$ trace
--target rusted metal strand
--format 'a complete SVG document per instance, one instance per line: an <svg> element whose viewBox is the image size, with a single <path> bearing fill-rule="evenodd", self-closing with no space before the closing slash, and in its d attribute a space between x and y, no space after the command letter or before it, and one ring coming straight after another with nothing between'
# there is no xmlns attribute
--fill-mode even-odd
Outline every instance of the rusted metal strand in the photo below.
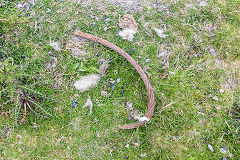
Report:
<svg viewBox="0 0 240 160"><path fill-rule="evenodd" d="M152 116L154 109L155 103L156 105L155 99L154 92L149 80L143 70L133 58L127 53L119 47L116 45L103 39L93 35L82 32L78 32L80 33L73 33L74 35L79 36L92 41L97 42L107 47L108 47L117 52L127 59L135 68L142 78L147 90L149 101L148 107L147 111L144 116L148 118L149 118ZM147 122L145 121L141 122L120 126L117 126L121 129L133 129L143 125Z"/></svg>

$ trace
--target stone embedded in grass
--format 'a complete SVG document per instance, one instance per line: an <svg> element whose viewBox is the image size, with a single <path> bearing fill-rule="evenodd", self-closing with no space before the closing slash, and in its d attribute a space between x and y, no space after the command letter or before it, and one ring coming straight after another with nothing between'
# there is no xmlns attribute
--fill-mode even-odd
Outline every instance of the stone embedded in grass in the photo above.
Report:
<svg viewBox="0 0 240 160"><path fill-rule="evenodd" d="M23 8L25 6L23 4L19 3L15 5L19 8Z"/></svg>
<svg viewBox="0 0 240 160"><path fill-rule="evenodd" d="M222 147L221 149L220 147L220 152L224 154L228 153L227 152L227 148L226 147Z"/></svg>
<svg viewBox="0 0 240 160"><path fill-rule="evenodd" d="M199 6L202 6L203 7L208 5L208 3L204 1L200 1Z"/></svg>
<svg viewBox="0 0 240 160"><path fill-rule="evenodd" d="M86 91L96 86L97 86L98 83L100 79L100 76L98 75L89 75L81 77L78 81L75 82L73 86L77 89L81 91L82 92Z"/></svg>
<svg viewBox="0 0 240 160"><path fill-rule="evenodd" d="M47 62L47 67L45 67L51 71L53 70L53 67L54 69L57 65L57 63L58 61L56 57L52 56L51 59L52 61L48 63Z"/></svg>
<svg viewBox="0 0 240 160"><path fill-rule="evenodd" d="M120 83L121 79L120 81L120 78L117 78L117 83Z"/></svg>
<svg viewBox="0 0 240 160"><path fill-rule="evenodd" d="M62 50L58 43L59 42L51 42L49 45L56 51L58 52Z"/></svg>
<svg viewBox="0 0 240 160"><path fill-rule="evenodd" d="M222 93L225 91L222 89L220 89L219 92Z"/></svg>
<svg viewBox="0 0 240 160"><path fill-rule="evenodd" d="M126 105L129 110L132 110L133 108L133 103L129 102L127 102Z"/></svg>
<svg viewBox="0 0 240 160"><path fill-rule="evenodd" d="M159 58L168 58L168 57L170 54L171 53L166 50L162 50L158 52L157 57L157 58L161 59Z"/></svg>
<svg viewBox="0 0 240 160"><path fill-rule="evenodd" d="M210 48L209 53L210 54L215 57L216 57L218 53L212 48Z"/></svg>
<svg viewBox="0 0 240 160"><path fill-rule="evenodd" d="M218 101L220 99L216 96L212 97L212 99Z"/></svg>
<svg viewBox="0 0 240 160"><path fill-rule="evenodd" d="M104 97L108 97L108 92L106 91L101 91L101 95Z"/></svg>
<svg viewBox="0 0 240 160"><path fill-rule="evenodd" d="M210 152L214 152L214 150L211 144L208 144L208 148L212 151Z"/></svg>
<svg viewBox="0 0 240 160"><path fill-rule="evenodd" d="M150 59L146 59L146 63L150 63L152 61Z"/></svg>
<svg viewBox="0 0 240 160"><path fill-rule="evenodd" d="M131 112L128 112L128 120L131 120L133 118Z"/></svg>
<svg viewBox="0 0 240 160"><path fill-rule="evenodd" d="M148 155L145 153L141 153L140 156L142 158L146 157Z"/></svg>
<svg viewBox="0 0 240 160"><path fill-rule="evenodd" d="M152 28L160 38L166 38L167 36L168 35L164 34L164 30L154 27L152 27Z"/></svg>

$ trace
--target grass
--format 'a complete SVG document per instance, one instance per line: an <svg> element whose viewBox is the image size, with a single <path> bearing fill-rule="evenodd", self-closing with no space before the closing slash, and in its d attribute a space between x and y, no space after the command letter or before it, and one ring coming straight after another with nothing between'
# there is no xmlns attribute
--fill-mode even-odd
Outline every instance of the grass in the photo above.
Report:
<svg viewBox="0 0 240 160"><path fill-rule="evenodd" d="M118 24L119 16L126 14L123 8L110 5L104 10L104 5L93 5L82 7L81 3L73 3L69 1L37 1L35 6L31 6L29 10L17 7L18 1L2 1L0 9L0 98L1 113L0 120L0 157L5 159L62 159L66 158L81 159L221 159L225 157L229 159L239 159L240 152L239 143L239 81L239 46L240 42L239 31L240 16L238 11L240 6L239 1L208 1L208 6L199 6L198 2L186 1L179 1L175 3L163 0L158 8L143 6L143 11L131 13L138 23L138 30L133 42L129 42L116 35L119 31ZM117 124L131 123L135 120L128 120L128 110L125 102L132 102L134 108L144 115L148 103L144 84L137 73L130 64L115 52L98 44L87 41L80 47L89 53L84 59L71 56L71 52L66 48L66 44L76 29L96 35L114 43L126 51L130 52L132 56L143 67L148 66L148 75L155 92L157 104L151 121L145 126L132 130L118 130ZM71 86L80 76L99 73L99 61L102 57L111 61L105 77L101 79L97 87L86 92L81 93ZM153 26L164 27L167 35L165 39L158 37L151 27ZM89 116L89 110L82 107L89 95L94 103L93 114ZM54 50L49 44L57 41L63 49L59 52ZM110 82L119 78L121 83L116 83L114 91L108 86ZM162 51L170 52L170 56L158 58L157 54ZM100 93L104 86L109 93L109 97L102 97ZM56 67L46 67L53 64L53 57L57 58ZM72 107L74 101L78 101L77 108ZM219 152L222 147L227 149L226 153ZM168 72L168 77L162 76L163 72ZM214 153L208 147L209 143L213 147ZM151 59L150 63L146 63L146 59ZM186 7L187 3L194 7ZM111 19L106 23L106 17ZM104 27L109 27L105 32Z"/></svg>

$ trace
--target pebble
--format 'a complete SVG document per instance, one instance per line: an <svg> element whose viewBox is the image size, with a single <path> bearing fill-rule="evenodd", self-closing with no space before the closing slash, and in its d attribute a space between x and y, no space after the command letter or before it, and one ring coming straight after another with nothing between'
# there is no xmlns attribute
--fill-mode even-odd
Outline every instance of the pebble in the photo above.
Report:
<svg viewBox="0 0 240 160"><path fill-rule="evenodd" d="M150 63L152 61L150 59L146 59L146 63Z"/></svg>
<svg viewBox="0 0 240 160"><path fill-rule="evenodd" d="M199 6L203 6L201 7L206 6L209 4L207 2L203 1L202 0L199 4Z"/></svg>
<svg viewBox="0 0 240 160"><path fill-rule="evenodd" d="M225 157L221 160L227 160L227 158Z"/></svg>
<svg viewBox="0 0 240 160"><path fill-rule="evenodd" d="M117 78L117 83L120 83L120 78Z"/></svg>
<svg viewBox="0 0 240 160"><path fill-rule="evenodd" d="M31 4L27 4L25 7L26 10L29 10L31 6Z"/></svg>
<svg viewBox="0 0 240 160"><path fill-rule="evenodd" d="M107 97L108 96L108 92L106 91L101 91L101 95L104 97Z"/></svg>
<svg viewBox="0 0 240 160"><path fill-rule="evenodd" d="M217 56L217 53L212 47L209 51L210 54L215 57Z"/></svg>
<svg viewBox="0 0 240 160"><path fill-rule="evenodd" d="M214 150L212 146L213 145L208 144L208 148L213 152L214 152Z"/></svg>
<svg viewBox="0 0 240 160"><path fill-rule="evenodd" d="M128 109L132 110L133 108L133 103L129 102L127 102L126 105Z"/></svg>
<svg viewBox="0 0 240 160"><path fill-rule="evenodd" d="M211 98L213 96L210 94L208 94L207 97Z"/></svg>
<svg viewBox="0 0 240 160"><path fill-rule="evenodd" d="M19 3L15 5L19 8L23 8L25 6L20 3Z"/></svg>
<svg viewBox="0 0 240 160"><path fill-rule="evenodd" d="M220 147L220 152L224 154L228 153L227 152L227 151L226 147L222 147L221 149Z"/></svg>
<svg viewBox="0 0 240 160"><path fill-rule="evenodd" d="M212 97L212 99L218 101L220 99L216 96Z"/></svg>
<svg viewBox="0 0 240 160"><path fill-rule="evenodd" d="M222 93L225 91L222 89L220 89L219 92Z"/></svg>
<svg viewBox="0 0 240 160"><path fill-rule="evenodd" d="M107 23L112 20L108 17L105 19L105 23Z"/></svg>
<svg viewBox="0 0 240 160"><path fill-rule="evenodd" d="M130 120L134 117L132 117L132 113L130 112L128 112L128 120Z"/></svg>

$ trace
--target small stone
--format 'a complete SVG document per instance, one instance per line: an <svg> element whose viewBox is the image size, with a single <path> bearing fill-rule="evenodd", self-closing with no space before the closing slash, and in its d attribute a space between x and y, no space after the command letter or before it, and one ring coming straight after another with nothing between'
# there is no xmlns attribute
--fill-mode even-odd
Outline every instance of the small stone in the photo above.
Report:
<svg viewBox="0 0 240 160"><path fill-rule="evenodd" d="M60 47L58 42L51 42L49 45L56 51L58 52L62 50L61 47Z"/></svg>
<svg viewBox="0 0 240 160"><path fill-rule="evenodd" d="M106 24L107 23L112 20L108 17L105 19Z"/></svg>
<svg viewBox="0 0 240 160"><path fill-rule="evenodd" d="M117 78L117 83L120 83L120 78Z"/></svg>
<svg viewBox="0 0 240 160"><path fill-rule="evenodd" d="M19 8L23 8L25 6L20 3L19 3L15 5Z"/></svg>
<svg viewBox="0 0 240 160"><path fill-rule="evenodd" d="M128 112L128 120L132 120L133 116L132 118L132 113L130 112Z"/></svg>
<svg viewBox="0 0 240 160"><path fill-rule="evenodd" d="M146 63L150 63L152 61L150 59L146 59Z"/></svg>
<svg viewBox="0 0 240 160"><path fill-rule="evenodd" d="M108 28L106 27L104 27L104 31L107 31Z"/></svg>
<svg viewBox="0 0 240 160"><path fill-rule="evenodd" d="M217 56L217 52L215 52L215 51L212 47L209 51L210 54L215 57Z"/></svg>
<svg viewBox="0 0 240 160"><path fill-rule="evenodd" d="M17 138L20 139L23 137L21 135L17 135Z"/></svg>
<svg viewBox="0 0 240 160"><path fill-rule="evenodd" d="M141 153L140 156L142 158L146 157L148 155L145 153Z"/></svg>
<svg viewBox="0 0 240 160"><path fill-rule="evenodd" d="M222 147L221 149L220 147L220 152L224 154L228 153L227 152L227 151L226 147Z"/></svg>
<svg viewBox="0 0 240 160"><path fill-rule="evenodd" d="M210 98L213 96L210 94L208 94L207 97Z"/></svg>
<svg viewBox="0 0 240 160"><path fill-rule="evenodd" d="M101 91L101 95L104 97L107 97L108 96L108 92L106 91Z"/></svg>
<svg viewBox="0 0 240 160"><path fill-rule="evenodd" d="M227 158L225 157L221 160L227 160Z"/></svg>
<svg viewBox="0 0 240 160"><path fill-rule="evenodd" d="M212 97L212 99L218 101L220 99L216 96Z"/></svg>
<svg viewBox="0 0 240 160"><path fill-rule="evenodd" d="M127 145L124 147L129 148L129 144L125 144Z"/></svg>
<svg viewBox="0 0 240 160"><path fill-rule="evenodd" d="M213 145L208 144L208 148L213 152L214 152L214 150L212 146Z"/></svg>
<svg viewBox="0 0 240 160"><path fill-rule="evenodd" d="M29 10L31 6L31 4L27 4L25 7L26 10Z"/></svg>
<svg viewBox="0 0 240 160"><path fill-rule="evenodd" d="M139 147L141 145L138 143L132 143L136 146L134 147Z"/></svg>
<svg viewBox="0 0 240 160"><path fill-rule="evenodd" d="M220 89L219 92L222 93L225 91L222 89Z"/></svg>
<svg viewBox="0 0 240 160"><path fill-rule="evenodd" d="M157 28L153 27L152 29L155 31L158 36L162 38L166 38L167 36L168 35L164 34L164 30Z"/></svg>
<svg viewBox="0 0 240 160"><path fill-rule="evenodd" d="M80 95L78 94L74 94L74 97L78 97Z"/></svg>
<svg viewBox="0 0 240 160"><path fill-rule="evenodd" d="M129 102L127 102L126 105L128 109L132 110L133 108L133 103Z"/></svg>
<svg viewBox="0 0 240 160"><path fill-rule="evenodd" d="M207 6L209 4L207 2L203 1L202 0L199 4L199 6Z"/></svg>

